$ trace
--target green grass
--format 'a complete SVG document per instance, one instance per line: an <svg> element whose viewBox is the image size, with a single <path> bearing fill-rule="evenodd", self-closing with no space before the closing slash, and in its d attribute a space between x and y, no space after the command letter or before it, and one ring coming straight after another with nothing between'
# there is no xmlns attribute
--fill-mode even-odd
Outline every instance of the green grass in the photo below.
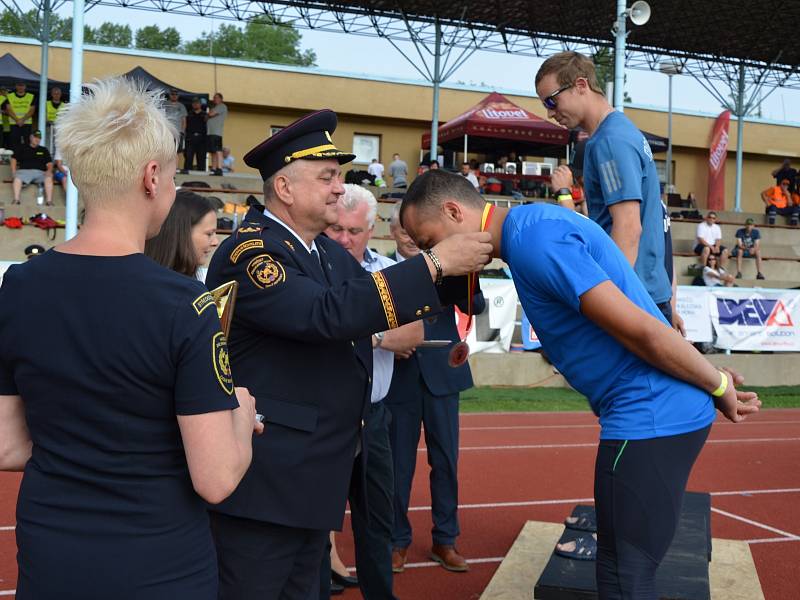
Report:
<svg viewBox="0 0 800 600"><path fill-rule="evenodd" d="M477 387L462 393L460 408L461 412L529 412L552 411L588 411L589 405L585 398L574 390L561 388L507 388ZM772 387L751 387L745 388L757 392L762 402L762 408L800 408L800 386L774 386Z"/></svg>

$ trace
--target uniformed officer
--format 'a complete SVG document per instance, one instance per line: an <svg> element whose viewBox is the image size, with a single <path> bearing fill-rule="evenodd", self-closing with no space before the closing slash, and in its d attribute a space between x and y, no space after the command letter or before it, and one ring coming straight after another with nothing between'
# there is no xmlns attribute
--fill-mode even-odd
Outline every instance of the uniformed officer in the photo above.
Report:
<svg viewBox="0 0 800 600"><path fill-rule="evenodd" d="M46 137L48 149L53 153L55 152L55 147L53 131L53 127L60 111L66 105L62 98L62 90L58 87L53 87L50 91L51 98L46 103Z"/></svg>
<svg viewBox="0 0 800 600"><path fill-rule="evenodd" d="M249 387L258 400L257 410L266 417L268 433L254 443L254 463L231 498L210 509L220 569L220 598L241 600L306 599L319 595L319 569L329 530L341 530L351 476L357 487L363 484L362 423L370 403L372 363L371 335L438 312L446 299L439 296L447 286L436 287L444 275L461 275L478 270L488 261L489 235L475 234L450 240L415 258L374 273L366 273L347 251L320 233L337 221L337 201L343 192L340 167L355 157L338 149L330 138L337 125L336 115L328 109L305 116L251 150L243 159L248 166L258 168L264 181L265 211L251 209L239 230L219 246L210 266L206 282L211 288L235 278L240 285L230 336L231 365L238 384Z"/></svg>

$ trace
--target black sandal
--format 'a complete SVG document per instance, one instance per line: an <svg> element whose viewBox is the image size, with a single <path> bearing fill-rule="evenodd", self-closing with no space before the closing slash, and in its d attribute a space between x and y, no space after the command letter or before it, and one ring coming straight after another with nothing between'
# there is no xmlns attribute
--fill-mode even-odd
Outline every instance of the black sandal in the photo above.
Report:
<svg viewBox="0 0 800 600"><path fill-rule="evenodd" d="M570 529L595 533L597 529L596 517L594 513L582 513L584 514L572 515L564 521L565 526ZM569 518L575 518L576 522L570 522Z"/></svg>
<svg viewBox="0 0 800 600"><path fill-rule="evenodd" d="M556 546L555 553L561 556L569 559L578 560L592 561L596 559L597 547L597 542L592 535L575 538L575 549L572 551L561 550Z"/></svg>

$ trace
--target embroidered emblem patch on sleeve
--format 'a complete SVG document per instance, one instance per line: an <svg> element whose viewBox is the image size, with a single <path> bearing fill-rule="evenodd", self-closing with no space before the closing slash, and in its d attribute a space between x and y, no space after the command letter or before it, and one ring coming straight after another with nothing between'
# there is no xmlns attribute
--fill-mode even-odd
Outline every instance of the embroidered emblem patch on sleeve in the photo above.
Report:
<svg viewBox="0 0 800 600"><path fill-rule="evenodd" d="M228 395L232 395L234 391L234 387L226 338L222 332L218 332L213 336L212 341L213 364L217 379L223 389Z"/></svg>
<svg viewBox="0 0 800 600"><path fill-rule="evenodd" d="M259 288L264 289L274 286L281 283L285 280L285 272L283 266L277 262L268 254L260 254L252 259L248 264L247 269L248 276L255 286Z"/></svg>
<svg viewBox="0 0 800 600"><path fill-rule="evenodd" d="M201 315L203 311L209 307L214 305L214 300L210 293L206 292L200 296L193 301L192 305L198 315Z"/></svg>
<svg viewBox="0 0 800 600"><path fill-rule="evenodd" d="M264 249L264 242L260 239L252 239L243 242L236 246L232 252L231 252L229 257L232 263L235 264L244 252L253 249Z"/></svg>

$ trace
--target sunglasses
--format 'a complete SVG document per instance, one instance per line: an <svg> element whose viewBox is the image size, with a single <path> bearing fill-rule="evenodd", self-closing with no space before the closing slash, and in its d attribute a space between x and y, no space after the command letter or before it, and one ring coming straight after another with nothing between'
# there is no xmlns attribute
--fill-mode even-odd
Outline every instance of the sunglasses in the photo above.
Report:
<svg viewBox="0 0 800 600"><path fill-rule="evenodd" d="M556 90L556 91L542 99L542 102L546 109L551 110L555 110L557 107L557 102L556 98L558 95L574 86L574 83L570 83Z"/></svg>

